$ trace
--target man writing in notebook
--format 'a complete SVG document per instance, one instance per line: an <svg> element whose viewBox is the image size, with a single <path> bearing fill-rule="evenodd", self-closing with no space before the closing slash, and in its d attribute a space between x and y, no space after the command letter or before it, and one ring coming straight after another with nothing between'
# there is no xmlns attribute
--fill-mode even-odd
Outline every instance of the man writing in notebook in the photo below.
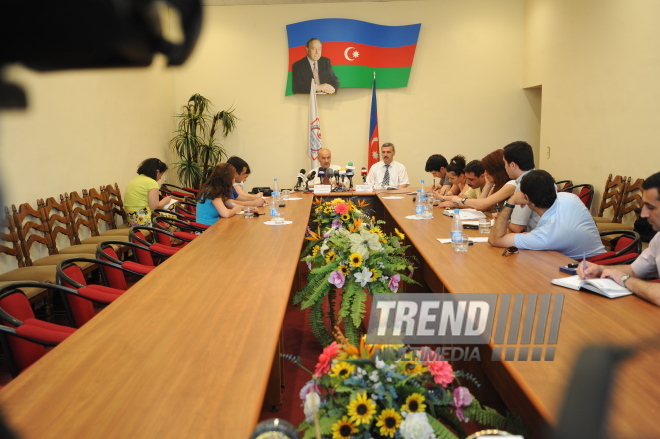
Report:
<svg viewBox="0 0 660 439"><path fill-rule="evenodd" d="M632 265L604 266L586 262L586 270L581 263L578 269L578 275L583 278L610 278L640 297L660 307L660 282L650 282L643 279L657 279L660 275L660 233L656 233L648 247ZM641 218L647 218L654 231L660 232L660 171L647 178L643 184L643 204Z"/></svg>
<svg viewBox="0 0 660 439"><path fill-rule="evenodd" d="M584 256L591 257L606 252L593 219L583 203L576 195L568 193L556 193L554 180L548 172L540 170L529 171L521 180L519 189L508 201L498 216L489 236L489 243L496 247L509 247L514 246L520 249L537 250L554 250L574 259L580 259ZM526 205L540 217L537 227L529 233L513 233L508 230L509 219L516 205Z"/></svg>

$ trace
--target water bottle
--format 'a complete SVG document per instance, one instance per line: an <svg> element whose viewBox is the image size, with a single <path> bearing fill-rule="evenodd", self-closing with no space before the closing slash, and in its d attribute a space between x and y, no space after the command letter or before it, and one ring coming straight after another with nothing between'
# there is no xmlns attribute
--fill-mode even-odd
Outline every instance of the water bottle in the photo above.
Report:
<svg viewBox="0 0 660 439"><path fill-rule="evenodd" d="M462 223L460 216L460 209L455 209L452 221L451 232L451 238L452 246L455 251L458 251L457 248L459 244L462 240L462 236L463 232Z"/></svg>
<svg viewBox="0 0 660 439"><path fill-rule="evenodd" d="M279 197L280 194L278 184L278 179L276 178L274 179L273 188L271 193L270 214L271 217L278 217Z"/></svg>
<svg viewBox="0 0 660 439"><path fill-rule="evenodd" d="M421 217L422 216L424 212L424 208L423 193L421 189L418 189L417 192L415 203L415 214Z"/></svg>
<svg viewBox="0 0 660 439"><path fill-rule="evenodd" d="M425 188L425 180L421 180L421 193L422 201L425 201L427 196Z"/></svg>

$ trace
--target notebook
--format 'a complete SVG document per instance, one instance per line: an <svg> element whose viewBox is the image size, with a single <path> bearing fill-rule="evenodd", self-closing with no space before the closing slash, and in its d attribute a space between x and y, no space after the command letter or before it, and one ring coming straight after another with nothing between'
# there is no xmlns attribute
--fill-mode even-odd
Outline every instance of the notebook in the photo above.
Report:
<svg viewBox="0 0 660 439"><path fill-rule="evenodd" d="M482 212L475 209L467 208L469 209L460 209L460 216L461 220L476 220L482 218L486 218L486 215ZM448 216L453 217L454 213L454 209L448 209L443 211L443 214Z"/></svg>
<svg viewBox="0 0 660 439"><path fill-rule="evenodd" d="M576 290L585 289L612 299L633 294L628 289L617 284L614 280L607 278L587 279L589 280L582 279L577 275L568 277L555 279L551 281L552 284Z"/></svg>

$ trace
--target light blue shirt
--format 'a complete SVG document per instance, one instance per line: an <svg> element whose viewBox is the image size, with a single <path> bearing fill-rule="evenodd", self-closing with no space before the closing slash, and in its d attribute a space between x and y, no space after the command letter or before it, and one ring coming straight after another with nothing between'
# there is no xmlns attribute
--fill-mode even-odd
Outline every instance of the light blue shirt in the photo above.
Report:
<svg viewBox="0 0 660 439"><path fill-rule="evenodd" d="M641 278L657 278L660 274L660 231L651 240L648 248L644 250L640 256L632 263L631 268L636 275Z"/></svg>
<svg viewBox="0 0 660 439"><path fill-rule="evenodd" d="M220 217L219 213L215 206L212 204L212 200L206 199L202 202L197 201L196 216L196 222L207 225L211 225L218 221Z"/></svg>
<svg viewBox="0 0 660 439"><path fill-rule="evenodd" d="M529 233L515 235L514 240L516 247L521 249L538 250L550 250L559 252L568 257L580 260L585 253L588 258L605 252L598 230L592 217L578 196L568 193L558 193L556 202L542 215L536 228Z"/></svg>

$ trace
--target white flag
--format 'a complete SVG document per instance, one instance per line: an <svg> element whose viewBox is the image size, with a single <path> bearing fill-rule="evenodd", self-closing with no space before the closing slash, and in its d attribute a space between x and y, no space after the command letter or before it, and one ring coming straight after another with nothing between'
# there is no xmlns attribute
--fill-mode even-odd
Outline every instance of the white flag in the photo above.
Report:
<svg viewBox="0 0 660 439"><path fill-rule="evenodd" d="M316 89L314 79L312 79L311 82L309 108L308 124L309 134L309 138L307 150L307 153L310 158L310 169L315 169L318 165L318 152L322 147L320 121L318 116L318 112L316 96Z"/></svg>

